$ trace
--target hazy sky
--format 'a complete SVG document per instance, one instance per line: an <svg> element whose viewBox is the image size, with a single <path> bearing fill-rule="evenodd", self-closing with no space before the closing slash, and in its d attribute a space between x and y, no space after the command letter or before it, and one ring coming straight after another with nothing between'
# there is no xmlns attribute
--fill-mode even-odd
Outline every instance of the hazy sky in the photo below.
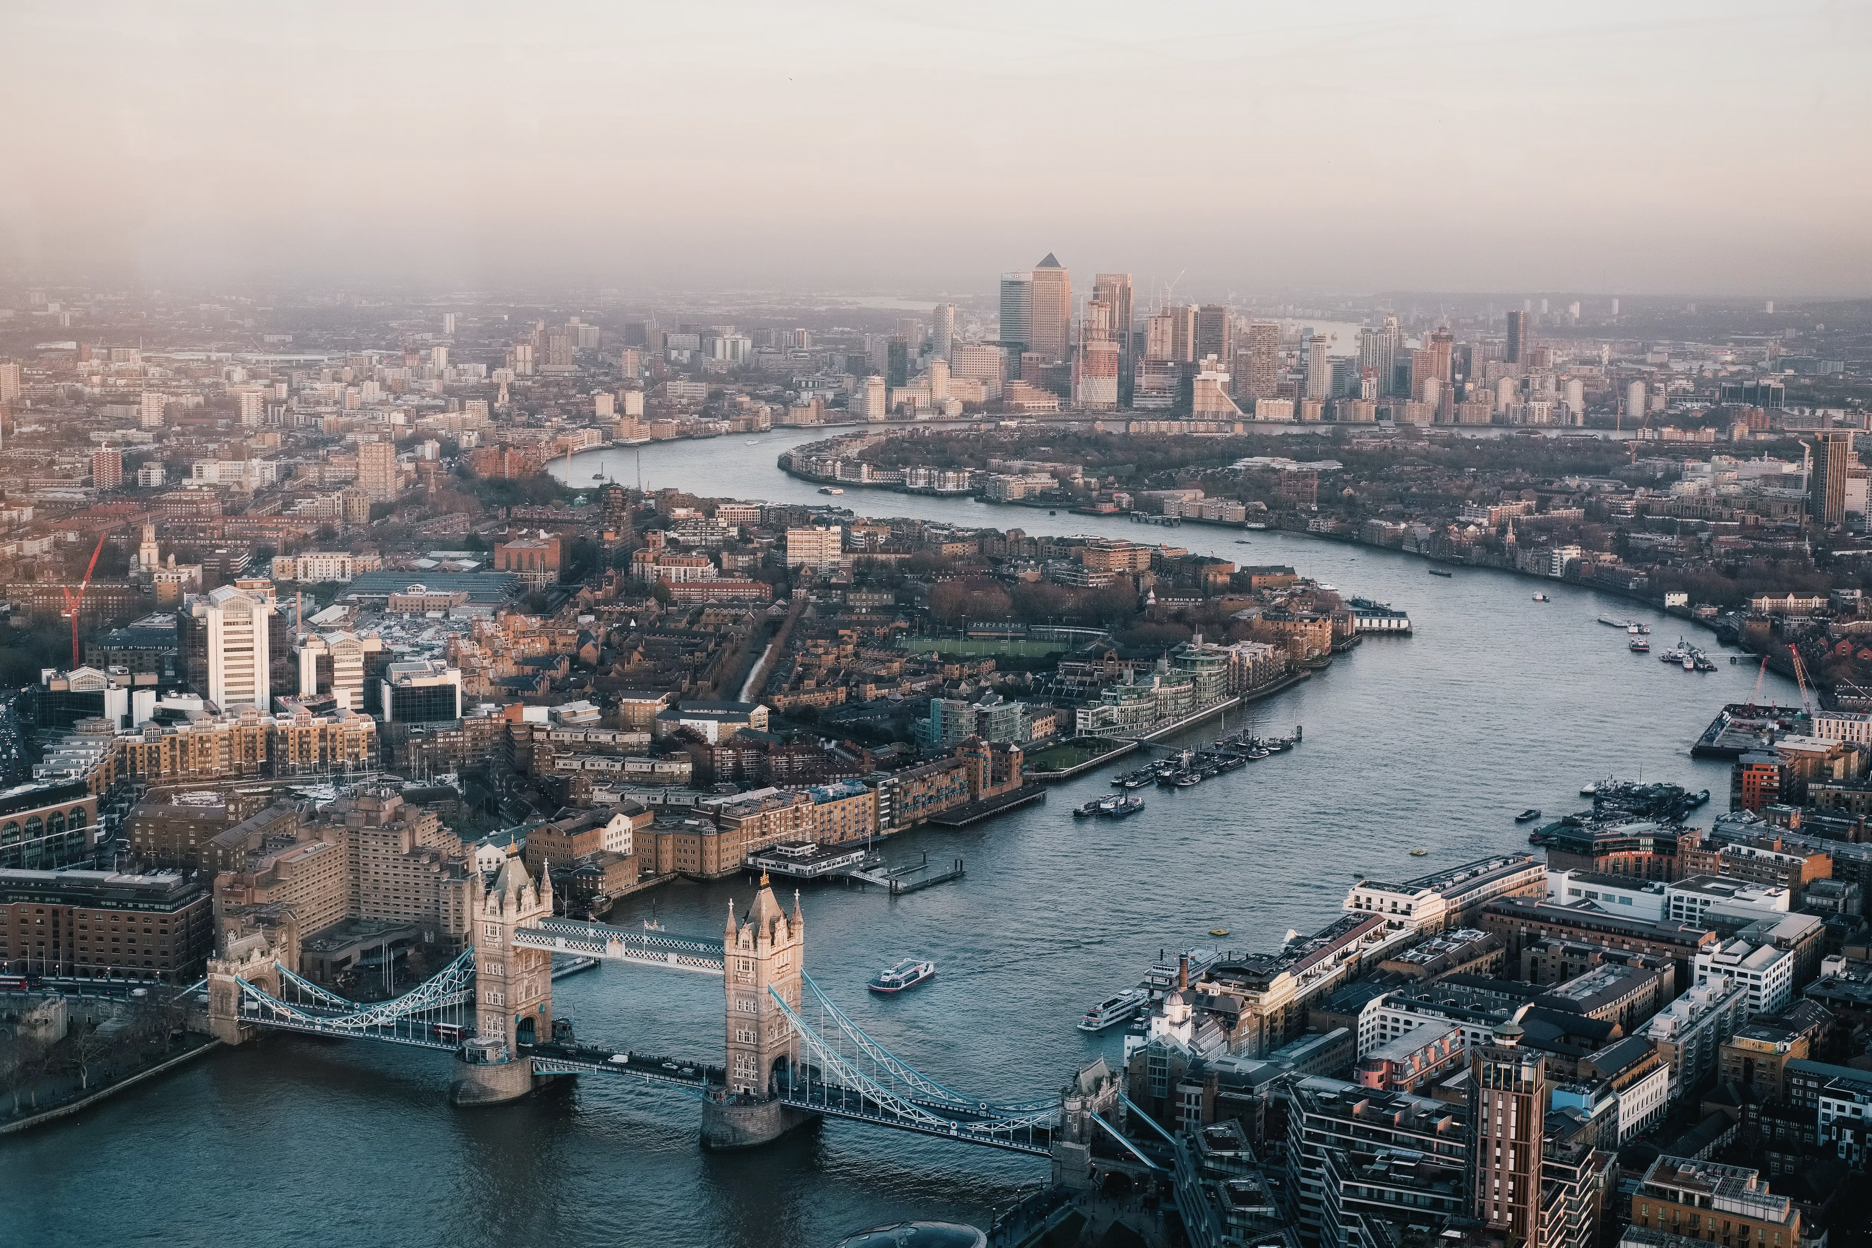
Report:
<svg viewBox="0 0 1872 1248"><path fill-rule="evenodd" d="M1872 285L1872 4L1851 2L1467 4L816 3L27 3L0 5L0 278L283 279L327 286L383 279L453 287L557 284L988 292L1001 269L1029 266L1050 250L1076 274L1128 269L1145 290L1186 270L1178 294L1399 289L1865 295Z"/></svg>

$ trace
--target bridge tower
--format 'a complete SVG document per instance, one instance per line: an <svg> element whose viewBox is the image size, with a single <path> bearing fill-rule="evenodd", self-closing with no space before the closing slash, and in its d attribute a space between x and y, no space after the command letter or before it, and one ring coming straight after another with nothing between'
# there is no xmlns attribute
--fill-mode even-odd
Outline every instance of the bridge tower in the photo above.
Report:
<svg viewBox="0 0 1872 1248"><path fill-rule="evenodd" d="M240 979L276 997L281 991L279 965L297 970L301 957L296 922L289 912L261 920L244 914L223 918L215 954L208 960L206 976L210 1001L208 1015L210 1034L227 1045L238 1044L251 1037L254 1029L242 1022Z"/></svg>
<svg viewBox="0 0 1872 1248"><path fill-rule="evenodd" d="M764 875L745 922L737 924L731 900L724 939L726 1031L726 1087L704 1105L702 1142L711 1149L745 1148L775 1140L814 1116L779 1104L776 1071L792 1058L792 1027L774 999L775 993L793 1009L799 1009L804 945L804 922L796 891L794 912L788 917Z"/></svg>
<svg viewBox="0 0 1872 1248"><path fill-rule="evenodd" d="M470 937L475 941L476 1035L462 1047L462 1066L451 1088L451 1098L459 1105L499 1103L525 1095L534 1085L532 1062L520 1046L551 1039L551 952L515 946L514 930L553 916L549 868L534 882L519 859L509 857L475 903Z"/></svg>

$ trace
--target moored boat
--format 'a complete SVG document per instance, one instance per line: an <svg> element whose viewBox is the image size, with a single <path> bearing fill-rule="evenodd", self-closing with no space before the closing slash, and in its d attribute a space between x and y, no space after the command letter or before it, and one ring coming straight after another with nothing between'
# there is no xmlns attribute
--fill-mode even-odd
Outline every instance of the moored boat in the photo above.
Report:
<svg viewBox="0 0 1872 1248"><path fill-rule="evenodd" d="M1435 568L1430 568L1428 571L1430 575L1445 578L1453 578L1453 573L1449 571Z"/></svg>
<svg viewBox="0 0 1872 1248"><path fill-rule="evenodd" d="M903 959L887 968L866 985L871 992L882 994L894 994L915 986L934 976L937 967L933 961L917 959Z"/></svg>
<svg viewBox="0 0 1872 1248"><path fill-rule="evenodd" d="M1517 823L1524 823L1531 822L1541 816L1542 812L1539 808L1529 808L1514 817Z"/></svg>
<svg viewBox="0 0 1872 1248"><path fill-rule="evenodd" d="M1113 995L1098 1003L1085 1013L1078 1025L1081 1031L1098 1032L1128 1020L1150 1001L1148 991L1141 988L1133 988Z"/></svg>

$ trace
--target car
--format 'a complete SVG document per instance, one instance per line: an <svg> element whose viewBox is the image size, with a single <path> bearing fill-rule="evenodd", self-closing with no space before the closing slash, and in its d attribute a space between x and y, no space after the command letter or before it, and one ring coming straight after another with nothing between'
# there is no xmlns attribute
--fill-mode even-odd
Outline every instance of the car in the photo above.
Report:
<svg viewBox="0 0 1872 1248"><path fill-rule="evenodd" d="M607 1060L610 1064L625 1065L629 1063L629 1055L620 1053L611 1055Z"/></svg>
<svg viewBox="0 0 1872 1248"><path fill-rule="evenodd" d="M666 1070L675 1071L679 1069L678 1064L672 1060L666 1060L661 1063L662 1068Z"/></svg>
<svg viewBox="0 0 1872 1248"><path fill-rule="evenodd" d="M697 1073L694 1067L685 1065L677 1072L684 1077L692 1077Z"/></svg>

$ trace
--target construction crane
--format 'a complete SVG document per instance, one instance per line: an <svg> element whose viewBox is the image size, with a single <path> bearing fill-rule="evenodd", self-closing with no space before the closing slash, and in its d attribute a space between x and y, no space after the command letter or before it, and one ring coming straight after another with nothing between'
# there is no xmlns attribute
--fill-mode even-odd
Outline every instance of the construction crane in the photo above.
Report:
<svg viewBox="0 0 1872 1248"><path fill-rule="evenodd" d="M83 600L108 534L101 534L76 597L66 587L61 589L69 609L66 613L70 616L72 623L72 668L78 668L80 661L79 636L79 617Z"/></svg>
<svg viewBox="0 0 1872 1248"><path fill-rule="evenodd" d="M1802 705L1810 721L1813 717L1813 708L1809 697L1808 682L1803 662L1796 646L1790 643L1788 647L1791 655L1793 668L1801 695Z"/></svg>

